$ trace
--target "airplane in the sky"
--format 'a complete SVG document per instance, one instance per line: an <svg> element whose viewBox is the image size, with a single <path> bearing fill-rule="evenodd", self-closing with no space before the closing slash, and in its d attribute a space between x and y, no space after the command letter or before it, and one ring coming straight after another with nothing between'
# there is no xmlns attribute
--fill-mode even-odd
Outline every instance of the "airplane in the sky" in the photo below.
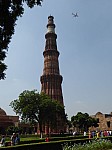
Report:
<svg viewBox="0 0 112 150"><path fill-rule="evenodd" d="M72 13L73 17L78 17L77 11L76 13Z"/></svg>

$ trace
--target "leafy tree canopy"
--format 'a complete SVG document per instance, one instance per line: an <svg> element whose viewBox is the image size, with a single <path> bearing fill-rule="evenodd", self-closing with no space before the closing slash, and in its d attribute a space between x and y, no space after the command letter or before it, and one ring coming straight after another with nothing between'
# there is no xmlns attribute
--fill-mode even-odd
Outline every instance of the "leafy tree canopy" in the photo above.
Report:
<svg viewBox="0 0 112 150"><path fill-rule="evenodd" d="M37 123L38 121L40 129L40 134L42 131L42 125L46 123L48 124L48 122L50 126L55 126L56 124L58 114L63 119L65 119L66 118L64 108L59 102L55 100L51 100L46 94L42 93L39 94L36 90L31 91L25 90L19 96L19 98L11 102L10 105L13 108L14 112L20 116L22 120L26 121L24 122L29 122L33 124Z"/></svg>
<svg viewBox="0 0 112 150"><path fill-rule="evenodd" d="M9 135L12 135L14 133L21 133L22 132L22 128L11 126L10 126L6 129L6 133Z"/></svg>
<svg viewBox="0 0 112 150"><path fill-rule="evenodd" d="M14 28L16 24L17 19L23 15L24 11L24 7L23 7L24 5L22 4L26 3L28 7L32 8L33 7L36 5L41 5L42 1L43 0L0 0L0 80L3 79L5 79L5 75L4 71L8 68L7 67L4 62L4 58L5 59L8 48L8 46L11 40L12 36L13 35L15 30L14 29Z"/></svg>
<svg viewBox="0 0 112 150"><path fill-rule="evenodd" d="M90 117L88 113L84 113L78 112L76 116L72 116L71 119L71 121L74 127L76 127L80 130L83 131L85 131L83 130L88 131L88 128L92 126L97 127L98 125L98 120L94 118L91 117L91 115Z"/></svg>

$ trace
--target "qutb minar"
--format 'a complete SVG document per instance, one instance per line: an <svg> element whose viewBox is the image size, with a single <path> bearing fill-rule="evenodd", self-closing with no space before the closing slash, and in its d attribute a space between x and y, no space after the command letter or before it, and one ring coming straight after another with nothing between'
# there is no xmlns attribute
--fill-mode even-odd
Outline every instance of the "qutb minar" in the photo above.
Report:
<svg viewBox="0 0 112 150"><path fill-rule="evenodd" d="M43 92L50 96L52 99L57 100L62 104L63 104L63 103L62 86L61 86L63 78L62 77L60 74L59 65L58 56L59 58L59 53L57 49L57 44L56 42L57 36L55 32L55 25L53 20L54 18L53 16L49 16L48 19L47 29L47 33L45 35L46 40L45 49L43 53L44 59L44 64L43 75L42 75L40 80L41 82L41 92Z"/></svg>
<svg viewBox="0 0 112 150"><path fill-rule="evenodd" d="M41 92L43 92L47 94L51 99L59 101L63 106L64 106L62 90L62 86L61 86L63 79L63 78L60 74L59 63L58 59L59 55L59 51L57 49L57 43L56 41L57 37L57 33L56 35L55 30L54 18L53 16L49 16L48 19L47 29L47 33L45 35L46 42L45 45L45 49L43 53L44 59L44 65L43 74L40 79L41 83Z"/></svg>

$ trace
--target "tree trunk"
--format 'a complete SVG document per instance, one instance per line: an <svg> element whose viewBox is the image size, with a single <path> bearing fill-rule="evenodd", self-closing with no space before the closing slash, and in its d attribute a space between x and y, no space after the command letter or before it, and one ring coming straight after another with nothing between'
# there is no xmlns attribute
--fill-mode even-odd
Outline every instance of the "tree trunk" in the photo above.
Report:
<svg viewBox="0 0 112 150"><path fill-rule="evenodd" d="M43 138L43 134L42 127L42 122L39 122L40 135L40 138Z"/></svg>

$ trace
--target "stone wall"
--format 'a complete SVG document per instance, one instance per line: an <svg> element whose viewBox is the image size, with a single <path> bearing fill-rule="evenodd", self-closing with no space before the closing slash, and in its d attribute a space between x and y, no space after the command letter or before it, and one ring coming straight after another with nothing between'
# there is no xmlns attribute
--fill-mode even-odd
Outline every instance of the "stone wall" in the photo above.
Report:
<svg viewBox="0 0 112 150"><path fill-rule="evenodd" d="M95 113L97 114L90 116L99 120L99 127L95 128L91 128L92 131L92 129L97 130L103 130L101 131L108 130L112 130L112 112L109 114L104 114L100 112Z"/></svg>

